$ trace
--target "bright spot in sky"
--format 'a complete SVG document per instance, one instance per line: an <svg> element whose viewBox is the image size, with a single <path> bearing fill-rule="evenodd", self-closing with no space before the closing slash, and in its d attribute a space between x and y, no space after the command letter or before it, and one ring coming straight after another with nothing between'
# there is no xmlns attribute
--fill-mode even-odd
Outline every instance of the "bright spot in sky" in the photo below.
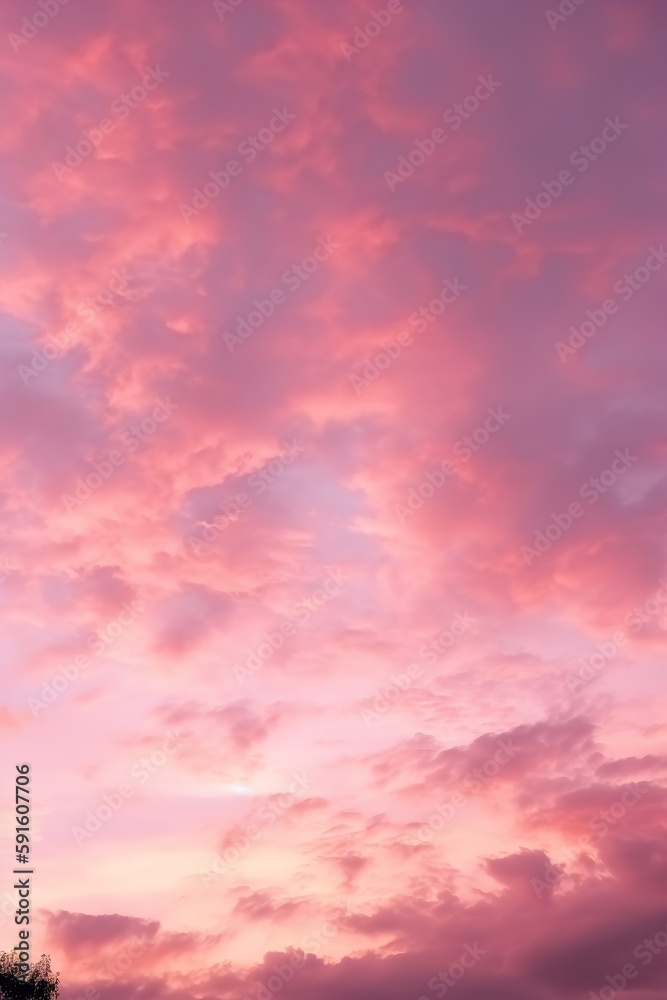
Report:
<svg viewBox="0 0 667 1000"><path fill-rule="evenodd" d="M232 794L241 795L251 795L255 794L255 790L249 786L237 783L238 784L231 784L226 786L226 791Z"/></svg>

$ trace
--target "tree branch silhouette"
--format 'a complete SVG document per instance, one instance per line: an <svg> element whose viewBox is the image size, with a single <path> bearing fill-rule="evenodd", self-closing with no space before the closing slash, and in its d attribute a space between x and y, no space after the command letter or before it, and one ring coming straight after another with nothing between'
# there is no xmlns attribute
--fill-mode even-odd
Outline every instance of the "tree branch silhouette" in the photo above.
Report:
<svg viewBox="0 0 667 1000"><path fill-rule="evenodd" d="M0 1000L56 1000L59 989L59 973L53 973L50 964L50 958L46 955L42 955L38 961L32 964L27 974L21 978L18 974L17 965L12 952L1 952L0 957Z"/></svg>

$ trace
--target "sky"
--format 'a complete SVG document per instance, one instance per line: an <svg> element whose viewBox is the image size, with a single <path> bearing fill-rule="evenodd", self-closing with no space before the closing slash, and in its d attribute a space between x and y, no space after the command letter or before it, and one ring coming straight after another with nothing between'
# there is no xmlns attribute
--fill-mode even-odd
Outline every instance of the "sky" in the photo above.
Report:
<svg viewBox="0 0 667 1000"><path fill-rule="evenodd" d="M0 737L3 765L0 925L3 949L15 947L14 765L30 763L31 949L60 971L62 1000L440 1000L663 999L667 985L666 521L667 476L664 41L667 13L661 0L504 0L380 0L376 7L360 0L160 0L7 0L0 13L1 137L0 593L3 672Z"/></svg>

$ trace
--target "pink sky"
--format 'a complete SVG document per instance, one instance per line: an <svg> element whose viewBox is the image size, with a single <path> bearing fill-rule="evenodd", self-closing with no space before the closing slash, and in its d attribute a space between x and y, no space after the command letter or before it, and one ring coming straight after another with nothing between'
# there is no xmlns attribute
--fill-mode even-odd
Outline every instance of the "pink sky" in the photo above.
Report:
<svg viewBox="0 0 667 1000"><path fill-rule="evenodd" d="M588 1000L622 993L637 1000L663 1000L667 985L666 494L665 199L664 43L667 12L660 0L504 1L237 0L228 2L7 0L0 15L2 328L0 593L4 672L0 733L5 764L3 892L12 892L13 763L32 763L34 951L51 954L67 1000L94 986L90 1000L271 1000ZM3 948L15 945L11 906L1 904Z"/></svg>

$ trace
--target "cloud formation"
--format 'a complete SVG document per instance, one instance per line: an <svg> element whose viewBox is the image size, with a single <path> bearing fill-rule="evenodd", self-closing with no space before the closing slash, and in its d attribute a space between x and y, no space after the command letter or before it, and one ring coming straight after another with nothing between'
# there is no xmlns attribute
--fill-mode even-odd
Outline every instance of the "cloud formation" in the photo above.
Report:
<svg viewBox="0 0 667 1000"><path fill-rule="evenodd" d="M664 238L661 66L665 8L656 0L538 6L525 0L314 4L305 0L221 0L197 5L41 0L32 7L10 0L2 10L3 121L0 454L2 458L0 584L7 683L0 716L4 752L32 764L39 803L40 939L62 972L64 998L162 998L381 997L398 1000L607 1000L620 991L644 1000L664 997L667 951L664 712L665 574Z"/></svg>

